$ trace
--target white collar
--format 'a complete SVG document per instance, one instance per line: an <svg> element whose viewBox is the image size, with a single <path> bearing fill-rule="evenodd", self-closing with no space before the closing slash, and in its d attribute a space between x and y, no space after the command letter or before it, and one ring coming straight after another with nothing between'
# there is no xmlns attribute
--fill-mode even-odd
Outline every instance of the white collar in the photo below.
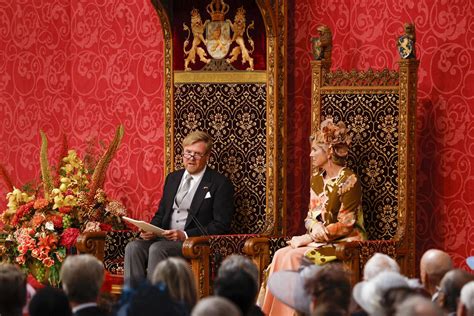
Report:
<svg viewBox="0 0 474 316"><path fill-rule="evenodd" d="M86 303L80 304L72 308L72 313L74 314L78 312L80 310L91 307L96 307L97 305L97 303L95 302L90 302Z"/></svg>
<svg viewBox="0 0 474 316"><path fill-rule="evenodd" d="M196 180L198 180L202 178L207 168L207 166L205 166L200 172L195 174L190 174L186 169L185 171L182 178L184 180L188 174L191 176L193 181Z"/></svg>

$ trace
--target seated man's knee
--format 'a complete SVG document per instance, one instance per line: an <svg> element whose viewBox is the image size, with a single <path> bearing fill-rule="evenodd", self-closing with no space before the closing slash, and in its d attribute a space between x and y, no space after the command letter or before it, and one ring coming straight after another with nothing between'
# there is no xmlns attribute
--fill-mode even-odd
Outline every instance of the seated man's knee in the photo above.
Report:
<svg viewBox="0 0 474 316"><path fill-rule="evenodd" d="M160 242L156 242L152 244L149 249L149 254L166 254L166 250L165 249Z"/></svg>
<svg viewBox="0 0 474 316"><path fill-rule="evenodd" d="M135 241L128 242L125 248L125 253L130 254L134 254L140 252L143 247L142 242L141 244L140 240L133 240Z"/></svg>

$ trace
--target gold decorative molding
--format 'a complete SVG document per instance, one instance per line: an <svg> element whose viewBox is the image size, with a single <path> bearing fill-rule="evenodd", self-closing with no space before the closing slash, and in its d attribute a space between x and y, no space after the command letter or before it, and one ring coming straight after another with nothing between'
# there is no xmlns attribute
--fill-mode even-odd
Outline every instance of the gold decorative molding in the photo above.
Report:
<svg viewBox="0 0 474 316"><path fill-rule="evenodd" d="M151 0L159 17L164 38L164 103L165 101L164 107L165 121L164 119L165 129L164 134L165 166L164 170L165 176L173 170L174 160L172 148L174 148L173 131L173 73L173 53L172 30L168 15L160 0Z"/></svg>
<svg viewBox="0 0 474 316"><path fill-rule="evenodd" d="M174 71L174 84L191 83L267 83L267 71L255 71L251 72L245 71L225 71L220 72L200 71Z"/></svg>

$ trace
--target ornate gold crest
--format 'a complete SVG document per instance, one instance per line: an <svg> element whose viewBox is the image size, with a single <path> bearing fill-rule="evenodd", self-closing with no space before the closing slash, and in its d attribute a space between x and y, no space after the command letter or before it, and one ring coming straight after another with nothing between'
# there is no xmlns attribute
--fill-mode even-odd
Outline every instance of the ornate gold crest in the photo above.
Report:
<svg viewBox="0 0 474 316"><path fill-rule="evenodd" d="M243 7L238 8L233 22L228 19L225 21L225 16L228 12L230 8L223 0L213 0L207 5L206 10L212 20L207 20L203 23L199 12L196 8L191 11L191 29L183 22L183 27L184 31L188 31L187 37L184 43L183 48L185 56L185 61L184 65L185 71L190 71L189 63L196 63L196 56L198 56L199 60L207 64L213 60L220 60L226 58L225 60L229 65L238 60L239 55L242 55L242 64L248 63L247 70L254 70L254 64L253 59L250 55L254 52L254 42L249 34L249 30L254 28L254 24L253 20L247 27L245 14L247 13ZM245 44L245 34L251 47L250 51ZM191 32L193 36L191 47L187 51L190 41ZM236 45L229 54L230 47L235 41ZM206 49L203 49L203 43Z"/></svg>

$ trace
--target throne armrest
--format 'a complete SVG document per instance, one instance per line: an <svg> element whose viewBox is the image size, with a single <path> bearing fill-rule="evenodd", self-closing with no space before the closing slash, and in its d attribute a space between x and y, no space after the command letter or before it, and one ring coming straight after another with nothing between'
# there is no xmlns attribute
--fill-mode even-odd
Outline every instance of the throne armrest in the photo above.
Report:
<svg viewBox="0 0 474 316"><path fill-rule="evenodd" d="M235 234L233 235L217 235L194 237L190 237L184 241L182 249L183 256L191 262L191 267L197 284L200 290L201 297L211 294L213 280L222 261L226 257L231 254L241 254L245 253L244 248L245 242L249 239L257 237L259 235L251 234Z"/></svg>
<svg viewBox="0 0 474 316"><path fill-rule="evenodd" d="M273 257L274 253L279 249L284 247L288 244L286 242L291 238L288 236L281 237L273 236L260 236L256 237L250 238L244 243L243 252L252 259L257 266L259 271L259 282L261 283L265 278L265 271Z"/></svg>
<svg viewBox="0 0 474 316"><path fill-rule="evenodd" d="M200 297L204 297L210 295L210 288L208 280L209 280L210 262L209 256L210 252L210 236L200 236L198 237L190 237L184 241L182 248L183 256L191 262L191 267L193 274L195 278L196 284L199 290Z"/></svg>
<svg viewBox="0 0 474 316"><path fill-rule="evenodd" d="M79 235L76 241L76 245L77 249L80 253L86 253L94 255L98 259L103 262L104 258L104 252L105 240L107 232L103 231L97 232L84 232Z"/></svg>

